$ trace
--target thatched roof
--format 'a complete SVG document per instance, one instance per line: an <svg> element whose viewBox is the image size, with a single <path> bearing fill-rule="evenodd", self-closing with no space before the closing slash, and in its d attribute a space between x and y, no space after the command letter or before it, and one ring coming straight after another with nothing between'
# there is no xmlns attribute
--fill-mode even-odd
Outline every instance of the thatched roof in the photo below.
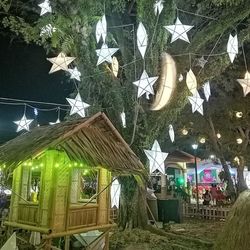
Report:
<svg viewBox="0 0 250 250"><path fill-rule="evenodd" d="M190 163L194 163L195 159L195 156L192 155L183 151L179 150L176 150L170 153L169 154L165 161L167 163L176 163L181 162ZM197 160L200 160L198 157Z"/></svg>
<svg viewBox="0 0 250 250"><path fill-rule="evenodd" d="M104 113L98 113L90 118L83 118L59 123L54 125L37 127L31 131L23 134L6 143L0 147L0 163L5 165L11 170L16 167L22 162L31 158L34 158L48 149L53 149L64 150L71 160L79 162L81 161L86 162L91 166L102 166L114 171L124 173L144 173L144 168L138 157L133 152L129 147Z"/></svg>

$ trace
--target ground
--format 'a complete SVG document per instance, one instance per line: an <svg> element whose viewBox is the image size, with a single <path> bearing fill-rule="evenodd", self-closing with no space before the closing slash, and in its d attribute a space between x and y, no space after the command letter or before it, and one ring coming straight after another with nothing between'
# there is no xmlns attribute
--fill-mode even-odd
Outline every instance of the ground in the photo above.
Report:
<svg viewBox="0 0 250 250"><path fill-rule="evenodd" d="M213 244L224 223L223 221L215 222L217 221L199 220L193 219L189 219L180 224L171 224L165 226L165 232L159 234L157 231L153 233L149 231L137 229L131 230L126 230L122 232L117 231L111 236L110 243L110 250L152 250L165 250L172 249L177 250L182 249L199 250L209 250L213 249Z"/></svg>

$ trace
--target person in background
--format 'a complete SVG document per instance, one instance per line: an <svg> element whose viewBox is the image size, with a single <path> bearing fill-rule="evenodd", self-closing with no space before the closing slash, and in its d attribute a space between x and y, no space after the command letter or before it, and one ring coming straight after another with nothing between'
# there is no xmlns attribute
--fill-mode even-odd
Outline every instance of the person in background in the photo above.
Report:
<svg viewBox="0 0 250 250"><path fill-rule="evenodd" d="M209 205L211 200L211 195L207 189L203 195L203 205Z"/></svg>
<svg viewBox="0 0 250 250"><path fill-rule="evenodd" d="M216 184L212 184L210 191L212 199L212 205L216 205L217 195L217 188Z"/></svg>

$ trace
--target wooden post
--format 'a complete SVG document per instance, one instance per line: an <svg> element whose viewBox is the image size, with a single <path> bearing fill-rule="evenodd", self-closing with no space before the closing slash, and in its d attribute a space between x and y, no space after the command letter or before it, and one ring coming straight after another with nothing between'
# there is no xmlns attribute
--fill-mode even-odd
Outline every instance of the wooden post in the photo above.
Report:
<svg viewBox="0 0 250 250"><path fill-rule="evenodd" d="M65 236L65 245L64 250L70 250L70 236Z"/></svg>
<svg viewBox="0 0 250 250"><path fill-rule="evenodd" d="M105 243L104 250L109 250L109 231L108 231L105 236Z"/></svg>

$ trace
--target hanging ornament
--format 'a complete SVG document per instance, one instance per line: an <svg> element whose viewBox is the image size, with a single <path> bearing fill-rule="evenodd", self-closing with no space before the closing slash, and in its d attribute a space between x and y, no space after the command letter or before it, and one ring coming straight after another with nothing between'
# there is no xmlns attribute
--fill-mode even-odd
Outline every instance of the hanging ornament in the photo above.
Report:
<svg viewBox="0 0 250 250"><path fill-rule="evenodd" d="M175 62L171 56L167 53L163 51L161 58L161 73L158 86L159 86L157 91L156 94L154 102L152 103L151 110L155 110L153 111L159 110L165 107L169 102L171 98L176 87L176 76L177 78L176 70L176 66Z"/></svg>
<svg viewBox="0 0 250 250"><path fill-rule="evenodd" d="M221 138L221 134L219 133L216 134L216 135L219 140Z"/></svg>
<svg viewBox="0 0 250 250"><path fill-rule="evenodd" d="M192 95L194 96L189 96L188 98L192 106L192 112L193 114L196 110L197 111L202 115L203 115L203 104L204 100L202 98L201 99L199 94L198 91L195 91L197 92Z"/></svg>
<svg viewBox="0 0 250 250"><path fill-rule="evenodd" d="M172 144L174 142L175 138L175 133L172 125L169 125L169 136L171 140Z"/></svg>
<svg viewBox="0 0 250 250"><path fill-rule="evenodd" d="M183 128L181 132L182 132L182 134L186 136L188 134L188 130L185 128Z"/></svg>
<svg viewBox="0 0 250 250"><path fill-rule="evenodd" d="M80 115L81 117L85 117L85 109L89 107L90 105L82 101L80 94L78 93L75 99L67 98L65 99L68 101L71 106L71 107L70 115L72 115L76 113Z"/></svg>
<svg viewBox="0 0 250 250"><path fill-rule="evenodd" d="M242 144L243 141L242 138L237 138L236 140L237 144Z"/></svg>
<svg viewBox="0 0 250 250"><path fill-rule="evenodd" d="M184 78L182 74L180 74L178 80L180 82L182 82Z"/></svg>
<svg viewBox="0 0 250 250"><path fill-rule="evenodd" d="M154 91L153 86L156 81L157 81L158 77L149 77L146 71L144 70L140 78L141 79L132 83L138 87L137 98L138 96L138 98L142 96L145 92L146 94L146 98L149 99L149 94L150 94L154 95Z"/></svg>
<svg viewBox="0 0 250 250"><path fill-rule="evenodd" d="M237 80L242 87L243 89L244 96L246 96L250 91L250 73L247 71L245 75L244 79L237 79Z"/></svg>
<svg viewBox="0 0 250 250"><path fill-rule="evenodd" d="M121 187L117 179L113 181L111 187L111 208L115 207L118 208L119 208L119 203L120 197Z"/></svg>
<svg viewBox="0 0 250 250"><path fill-rule="evenodd" d="M203 136L202 138L199 139L201 140L199 140L201 144L203 144L207 141L206 140Z"/></svg>
<svg viewBox="0 0 250 250"><path fill-rule="evenodd" d="M103 15L101 19L101 20L98 21L96 27L96 38L98 44L98 41L99 43L101 36L104 44L106 39L107 33L107 24L105 15Z"/></svg>
<svg viewBox="0 0 250 250"><path fill-rule="evenodd" d="M208 62L204 57L203 55L202 57L198 59L198 61L196 65L202 67L200 68L204 68L205 64Z"/></svg>
<svg viewBox="0 0 250 250"><path fill-rule="evenodd" d="M54 122L49 122L50 125L54 125L60 123L60 119L58 117L57 120Z"/></svg>
<svg viewBox="0 0 250 250"><path fill-rule="evenodd" d="M143 59L144 59L144 58L146 51L147 47L148 37L146 30L143 24L140 21L137 31L137 45Z"/></svg>
<svg viewBox="0 0 250 250"><path fill-rule="evenodd" d="M187 25L183 25L179 19L178 16L175 23L175 25L172 25L164 26L165 30L166 29L172 34L171 43L177 40L178 39L180 39L189 43L190 43L189 38L188 40L187 32L193 28L194 26Z"/></svg>
<svg viewBox="0 0 250 250"><path fill-rule="evenodd" d="M74 69L68 69L68 71L70 74L70 79L75 79L79 81L80 81L81 73L77 68L77 67L72 68Z"/></svg>
<svg viewBox="0 0 250 250"><path fill-rule="evenodd" d="M151 150L144 150L144 151L146 155L149 160L150 168L150 174L154 172L155 170L159 170L162 174L165 174L165 166L164 162L168 155L168 153L166 153L162 152L159 144L157 140L155 140Z"/></svg>
<svg viewBox="0 0 250 250"><path fill-rule="evenodd" d="M112 60L111 69L114 76L117 77L119 69L119 63L116 57L114 56L113 55Z"/></svg>
<svg viewBox="0 0 250 250"><path fill-rule="evenodd" d="M100 48L102 49L97 49L96 51L98 58L97 65L99 65L104 62L112 63L112 55L120 49L118 48L108 48L107 44L103 43L102 47Z"/></svg>
<svg viewBox="0 0 250 250"><path fill-rule="evenodd" d="M47 13L51 13L52 11L52 9L50 5L50 1L49 0L45 0L44 2L38 5L41 9L40 16L41 16Z"/></svg>
<svg viewBox="0 0 250 250"><path fill-rule="evenodd" d="M126 115L124 111L120 114L120 115L122 123L123 128L126 128Z"/></svg>
<svg viewBox="0 0 250 250"><path fill-rule="evenodd" d="M196 77L191 69L187 72L186 81L186 83L189 90L193 95L197 92L197 82Z"/></svg>
<svg viewBox="0 0 250 250"><path fill-rule="evenodd" d="M157 14L160 15L163 9L163 5L164 1L162 0L156 0L154 6L154 12L156 16Z"/></svg>
<svg viewBox="0 0 250 250"><path fill-rule="evenodd" d="M243 112L241 112L237 111L235 115L237 119L238 118L242 118L243 114Z"/></svg>
<svg viewBox="0 0 250 250"><path fill-rule="evenodd" d="M211 96L210 84L208 80L207 83L206 81L203 87L205 97L207 102L209 101L209 97Z"/></svg>
<svg viewBox="0 0 250 250"><path fill-rule="evenodd" d="M227 45L227 52L229 56L231 62L232 64L235 58L238 53L238 41L237 34L234 36L233 37L230 33L229 38Z"/></svg>
<svg viewBox="0 0 250 250"><path fill-rule="evenodd" d="M62 51L57 57L51 58L47 58L47 60L51 62L53 64L49 72L49 74L53 73L57 71L62 70L68 71L68 66L71 62L75 60L75 57L67 57Z"/></svg>
<svg viewBox="0 0 250 250"><path fill-rule="evenodd" d="M22 130L24 130L29 131L29 127L33 120L33 119L30 120L26 118L26 117L25 113L22 118L20 119L22 120L16 121L13 122L18 125L16 132L18 132Z"/></svg>
<svg viewBox="0 0 250 250"><path fill-rule="evenodd" d="M38 112L37 108L34 108L34 115L37 116L38 116Z"/></svg>
<svg viewBox="0 0 250 250"><path fill-rule="evenodd" d="M41 28L40 36L43 37L43 36L52 37L53 34L56 30L57 29L50 24L48 24L46 25L45 26Z"/></svg>

